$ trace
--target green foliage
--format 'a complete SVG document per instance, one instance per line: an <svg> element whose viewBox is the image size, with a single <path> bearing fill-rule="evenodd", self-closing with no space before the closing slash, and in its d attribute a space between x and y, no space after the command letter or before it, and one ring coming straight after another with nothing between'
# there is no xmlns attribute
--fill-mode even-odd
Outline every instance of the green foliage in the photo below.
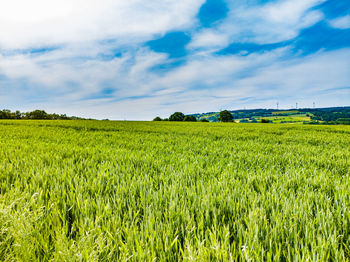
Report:
<svg viewBox="0 0 350 262"><path fill-rule="evenodd" d="M188 122L196 122L197 120L195 116L191 115L187 115L185 116L183 121Z"/></svg>
<svg viewBox="0 0 350 262"><path fill-rule="evenodd" d="M45 111L41 110L36 110L34 111L33 111L27 114L27 117L30 119L38 119L36 120L42 119L46 119L48 118L48 114Z"/></svg>
<svg viewBox="0 0 350 262"><path fill-rule="evenodd" d="M0 128L0 261L347 261L350 257L350 200L349 196L350 180L350 126L279 125L202 123L86 121L15 121L1 120Z"/></svg>
<svg viewBox="0 0 350 262"><path fill-rule="evenodd" d="M335 121L339 124L345 124L349 125L350 123L350 118L340 118Z"/></svg>
<svg viewBox="0 0 350 262"><path fill-rule="evenodd" d="M209 122L209 120L207 119L201 119L200 122Z"/></svg>
<svg viewBox="0 0 350 262"><path fill-rule="evenodd" d="M183 121L185 117L186 116L182 113L180 112L176 112L169 117L169 121Z"/></svg>
<svg viewBox="0 0 350 262"><path fill-rule="evenodd" d="M222 110L219 114L219 118L217 119L221 122L232 122L234 118L232 114L229 111L225 110L223 112Z"/></svg>
<svg viewBox="0 0 350 262"><path fill-rule="evenodd" d="M5 109L1 111L0 112L0 119L14 119L16 118L16 114L11 112L10 110Z"/></svg>
<svg viewBox="0 0 350 262"><path fill-rule="evenodd" d="M256 123L258 119L264 118L269 120L273 123L301 123L324 124L349 124L348 121L339 121L339 119L345 119L350 118L350 107L333 107L329 108L322 108L312 109L308 108L295 110L287 110L263 109L259 109L237 110L229 111L238 122L243 122ZM198 119L205 118L213 122L218 122L219 116L220 113L216 112L208 112L210 113L196 114L195 115Z"/></svg>
<svg viewBox="0 0 350 262"><path fill-rule="evenodd" d="M83 118L75 117L76 116L70 117L69 117L65 114L61 114L61 115L53 113L54 114L49 114L42 110L35 110L31 112L21 113L20 111L12 112L10 110L4 109L5 110L0 110L0 119L23 119L44 120L84 120Z"/></svg>
<svg viewBox="0 0 350 262"><path fill-rule="evenodd" d="M154 118L153 121L162 121L162 119L158 116Z"/></svg>
<svg viewBox="0 0 350 262"><path fill-rule="evenodd" d="M340 119L350 118L350 109L349 107L345 107L343 108L327 108L320 110L315 110L311 113L314 115L310 118L313 120L316 120L326 122L334 122Z"/></svg>

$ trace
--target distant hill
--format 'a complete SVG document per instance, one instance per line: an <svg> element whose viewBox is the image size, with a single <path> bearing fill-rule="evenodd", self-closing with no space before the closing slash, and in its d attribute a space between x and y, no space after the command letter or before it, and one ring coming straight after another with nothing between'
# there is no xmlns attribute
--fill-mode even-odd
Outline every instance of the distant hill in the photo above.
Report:
<svg viewBox="0 0 350 262"><path fill-rule="evenodd" d="M295 109L286 110L268 109L260 109L238 110L233 110L229 112L234 116L235 122L248 123L254 123L259 122L263 119L267 120L272 123L294 123L317 124L350 124L350 107L332 107L328 108L317 108L313 109L309 108ZM208 113L204 113L192 114L198 119L196 120L206 119L212 122L218 122L219 112L209 112Z"/></svg>

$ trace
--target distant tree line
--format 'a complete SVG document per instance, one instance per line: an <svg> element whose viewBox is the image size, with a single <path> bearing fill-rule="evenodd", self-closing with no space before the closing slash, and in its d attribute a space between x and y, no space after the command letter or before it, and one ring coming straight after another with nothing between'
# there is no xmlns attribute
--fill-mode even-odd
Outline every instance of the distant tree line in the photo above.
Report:
<svg viewBox="0 0 350 262"><path fill-rule="evenodd" d="M155 121L174 121L178 122L182 121L189 122L197 122L197 118L195 116L191 115L185 115L181 112L174 112L169 118L165 118L163 119L158 116L152 120Z"/></svg>
<svg viewBox="0 0 350 262"><path fill-rule="evenodd" d="M316 121L322 121L327 124L350 124L350 109L348 108L349 109L335 110L321 110L312 112L311 120Z"/></svg>
<svg viewBox="0 0 350 262"><path fill-rule="evenodd" d="M310 122L305 122L305 124L350 124L350 107L332 107L330 108L310 108L292 109L288 110L284 109L249 109L233 110L228 112L233 115L234 119L241 119L240 122L253 123L257 123L258 121L263 123L267 123L268 117L298 115L305 115L310 117L312 121ZM220 117L219 113L215 112L207 112L209 113L198 114L194 114L198 120L204 117L212 122L218 122Z"/></svg>
<svg viewBox="0 0 350 262"><path fill-rule="evenodd" d="M168 118L163 119L158 116L152 120L155 121L170 121L183 122L181 121L188 122L196 122L198 121L197 119L195 115L185 115L181 112L175 112ZM225 110L223 111L221 111L219 115L219 121L224 122L233 122L234 117L233 116L229 111ZM201 122L210 122L206 119L200 119L199 121Z"/></svg>
<svg viewBox="0 0 350 262"><path fill-rule="evenodd" d="M11 112L11 110L5 109L4 110L0 110L0 119L26 119L47 120L83 120L83 118L76 117L74 116L70 117L65 114L57 114L55 113L51 114L47 113L43 110L36 110L29 112L21 112L19 111Z"/></svg>

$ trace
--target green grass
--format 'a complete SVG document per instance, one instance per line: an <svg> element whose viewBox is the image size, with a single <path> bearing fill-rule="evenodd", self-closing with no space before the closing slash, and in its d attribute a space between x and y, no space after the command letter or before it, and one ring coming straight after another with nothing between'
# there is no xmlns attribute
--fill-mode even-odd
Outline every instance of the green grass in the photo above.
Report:
<svg viewBox="0 0 350 262"><path fill-rule="evenodd" d="M148 122L70 121L0 121L0 261L225 261L345 261L350 259L350 126L312 126L294 125Z"/></svg>
<svg viewBox="0 0 350 262"><path fill-rule="evenodd" d="M297 110L288 110L286 111L282 111L272 112L273 115L286 114L295 114L300 112Z"/></svg>
<svg viewBox="0 0 350 262"><path fill-rule="evenodd" d="M311 120L311 118L305 114L299 114L299 115L281 116L263 117L262 118L270 120L273 123L299 123L310 122Z"/></svg>

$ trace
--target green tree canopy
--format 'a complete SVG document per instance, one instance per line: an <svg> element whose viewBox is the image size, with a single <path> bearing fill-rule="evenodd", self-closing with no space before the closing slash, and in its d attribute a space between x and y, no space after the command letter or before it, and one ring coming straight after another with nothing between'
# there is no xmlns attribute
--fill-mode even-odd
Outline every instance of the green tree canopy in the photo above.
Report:
<svg viewBox="0 0 350 262"><path fill-rule="evenodd" d="M229 111L225 110L220 112L218 120L222 122L232 122L234 118L232 114Z"/></svg>
<svg viewBox="0 0 350 262"><path fill-rule="evenodd" d="M36 110L29 113L29 118L32 119L46 119L48 118L48 114L43 110Z"/></svg>
<svg viewBox="0 0 350 262"><path fill-rule="evenodd" d="M181 112L176 112L169 117L169 121L183 121L185 117L185 115Z"/></svg>
<svg viewBox="0 0 350 262"><path fill-rule="evenodd" d="M158 116L154 118L153 121L162 121L162 119Z"/></svg>
<svg viewBox="0 0 350 262"><path fill-rule="evenodd" d="M35 110L31 112L21 112L18 110L14 112L12 112L7 109L3 109L5 110L0 110L0 119L21 119L50 120L79 120L77 119L83 120L83 118L75 117L77 116L72 116L70 117L65 114L61 114L61 115L55 113L51 114L46 113L44 110Z"/></svg>
<svg viewBox="0 0 350 262"><path fill-rule="evenodd" d="M196 122L197 120L195 116L191 115L187 115L185 116L183 121L192 122Z"/></svg>

